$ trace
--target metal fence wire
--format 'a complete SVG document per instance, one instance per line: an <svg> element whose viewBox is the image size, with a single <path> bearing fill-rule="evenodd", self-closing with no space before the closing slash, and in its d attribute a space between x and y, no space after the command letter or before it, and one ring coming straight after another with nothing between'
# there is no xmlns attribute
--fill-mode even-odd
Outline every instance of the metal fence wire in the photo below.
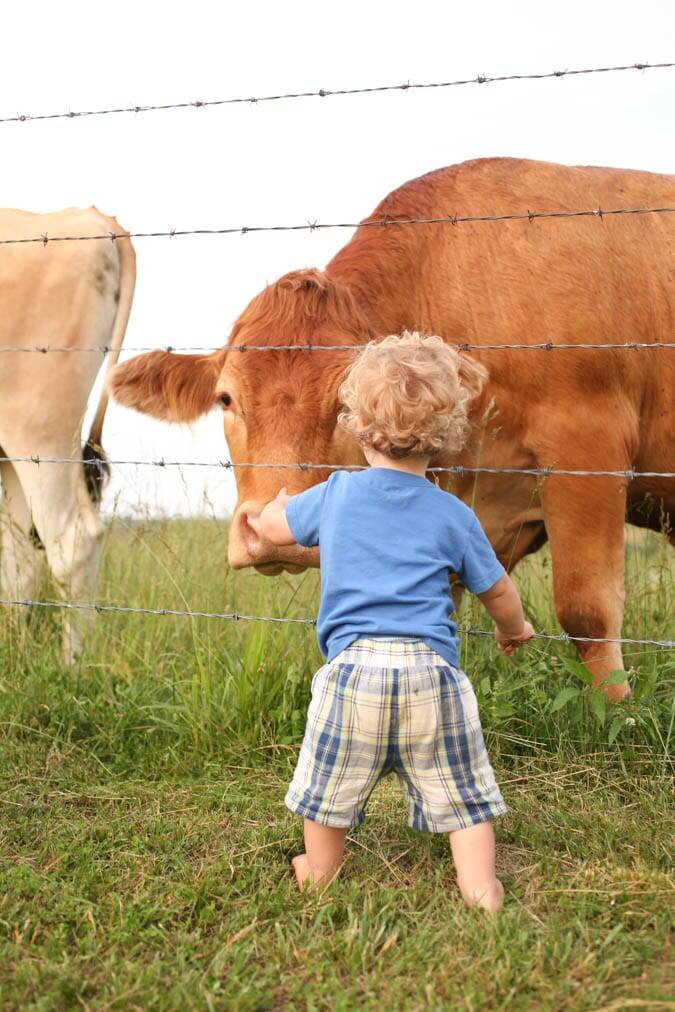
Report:
<svg viewBox="0 0 675 1012"><path fill-rule="evenodd" d="M70 610L83 612L135 614L157 617L177 617L195 619L211 619L236 622L246 621L314 627L317 620L307 617L292 617L257 615L235 612L218 612L161 608L155 609L114 604L46 601L27 599L0 599L0 605L25 608L36 607L59 610ZM662 648L675 648L675 640L642 639L618 637L603 637L571 636L564 632L556 634L548 633L535 633L533 638L538 640L568 643L582 642L650 645ZM469 626L458 626L457 630L461 635L494 637L494 633Z"/></svg>
<svg viewBox="0 0 675 1012"><path fill-rule="evenodd" d="M493 342L487 343L447 342L459 352L505 351L509 350L528 351L540 350L549 351L605 350L610 351L641 350L675 350L675 342L656 341L650 342L635 341L619 342L556 342L548 340L534 343L516 342ZM241 353L254 352L342 352L351 353L360 351L361 345L278 344L274 345L229 344L221 342L220 344L184 346L169 343L157 345L133 346L123 346L121 350L126 353L144 353L158 351L173 353L212 353L217 351ZM91 353L105 356L113 350L107 345L75 347L42 344L24 347L16 346L0 347L0 354Z"/></svg>
<svg viewBox="0 0 675 1012"><path fill-rule="evenodd" d="M336 229L379 228L385 229L412 226L445 225L455 226L466 224L525 221L531 222L544 219L592 218L601 221L606 218L621 216L638 216L656 214L669 214L675 212L675 206L666 205L649 207L590 208L574 210L565 209L538 211L529 210L497 214L451 214L421 218L395 218L387 216L347 222L322 222L308 220L302 223L242 226L175 228L151 231L112 231L87 235L63 235L51 236L46 233L37 236L0 238L0 246L38 244L46 247L51 243L97 241L106 240L114 243L120 239L143 239L166 238L172 239L190 236L202 236L211 237L260 233L312 232Z"/></svg>
<svg viewBox="0 0 675 1012"><path fill-rule="evenodd" d="M622 478L629 481L639 478L675 478L675 471L644 471L629 469L608 470L574 469L552 467L536 467L526 468L452 465L447 467L434 466L427 469L431 473L441 474L446 473L460 476L473 474L512 475L524 474L533 476L548 477L554 476ZM303 471L314 470L338 470L357 471L365 469L366 465L338 465L329 463L275 462L235 462L229 459L217 461L135 460L109 460L89 459L86 466L98 468L103 473L107 465L132 466L146 466L164 468L203 467L216 468L223 470L244 469L286 469ZM28 463L38 465L83 465L82 457L66 457L54 458L31 455L13 457L0 455L0 463Z"/></svg>
<svg viewBox="0 0 675 1012"><path fill-rule="evenodd" d="M27 123L43 121L86 118L124 114L132 114L185 109L201 109L232 105L254 105L300 99L348 96L393 92L405 92L434 89L438 90L464 86L517 81L536 81L569 77L671 68L675 67L673 62L650 63L638 62L634 64L559 70L536 73L515 73L500 75L477 74L476 77L436 82L412 82L352 88L306 90L306 91L200 100L186 100L169 103L120 105L115 107L90 110L70 110L51 113L18 113L0 118L0 123Z"/></svg>

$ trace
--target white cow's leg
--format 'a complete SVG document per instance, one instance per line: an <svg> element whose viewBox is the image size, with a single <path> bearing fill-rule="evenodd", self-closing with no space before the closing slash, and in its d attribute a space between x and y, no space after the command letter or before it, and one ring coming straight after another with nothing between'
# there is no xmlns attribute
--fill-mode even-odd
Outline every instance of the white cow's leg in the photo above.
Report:
<svg viewBox="0 0 675 1012"><path fill-rule="evenodd" d="M103 525L87 494L81 466L77 464L18 464L21 481L31 508L34 524L44 545L49 566L59 592L64 601L89 603L92 599L103 535ZM63 655L66 663L72 663L81 652L85 634L92 617L91 613L64 610L62 626L63 634Z"/></svg>
<svg viewBox="0 0 675 1012"><path fill-rule="evenodd" d="M2 482L2 500L0 514L0 592L3 598L24 600L34 598L45 554L36 541L31 513L16 473L9 462L0 463L0 475Z"/></svg>

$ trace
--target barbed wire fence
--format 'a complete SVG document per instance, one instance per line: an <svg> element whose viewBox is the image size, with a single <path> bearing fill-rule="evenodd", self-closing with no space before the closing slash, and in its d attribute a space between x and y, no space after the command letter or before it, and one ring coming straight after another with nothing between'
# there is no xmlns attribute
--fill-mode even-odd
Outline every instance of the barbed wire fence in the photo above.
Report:
<svg viewBox="0 0 675 1012"><path fill-rule="evenodd" d="M406 92L518 81L536 81L632 71L644 72L650 70L674 68L674 62L663 62L657 63L637 62L633 64L558 70L536 73L514 73L502 75L478 74L474 77L440 82L408 82L352 88L310 90L253 96L244 96L203 100L186 100L169 103L123 105L92 110L69 110L52 113L20 114L0 117L0 123L31 123L55 120L67 120L124 114L135 114L186 109L202 109L236 105L257 105L298 99L340 97L393 92Z"/></svg>
<svg viewBox="0 0 675 1012"><path fill-rule="evenodd" d="M460 476L480 474L505 475L527 475L547 478L556 476L577 477L605 477L620 478L630 481L640 478L675 478L675 471L644 471L629 469L606 470L570 469L551 467L498 467L453 465L444 467L436 466L428 468L429 473L456 475ZM87 461L88 466L95 467L103 471L106 465L125 466L147 466L165 468L203 467L224 470L244 469L323 470L333 471L337 470L358 471L366 469L366 465L339 465L331 463L301 462L237 462L227 459L213 461L173 460L112 459ZM36 454L27 456L0 456L0 463L25 463L37 465L73 465L82 466L83 460L78 457L42 457Z"/></svg>
<svg viewBox="0 0 675 1012"><path fill-rule="evenodd" d="M448 341L450 345L460 352L521 350L526 351L541 350L548 351L609 350L614 351L675 349L675 342L641 342L637 341L596 343L588 342L559 342L549 341L534 343L517 342L503 343L473 343ZM252 352L331 352L356 353L361 345L285 344L280 345L220 344L189 346L173 345L169 343L141 346L123 346L122 351L128 353L143 353L157 351L171 353L210 353L219 351L243 353ZM107 345L81 346L36 345L27 347L15 346L0 347L0 354L15 353L19 354L32 353L46 354L51 353L92 353L104 356L113 350Z"/></svg>
<svg viewBox="0 0 675 1012"><path fill-rule="evenodd" d="M82 235L75 234L51 236L46 233L36 236L17 236L0 238L0 246L17 245L41 245L46 247L51 243L97 241L109 241L113 243L121 239L146 239L194 237L211 237L265 233L310 232L345 229L370 228L389 229L412 226L480 224L485 223L508 222L585 218L601 220L619 216L635 216L675 213L675 206L666 205L650 207L637 207L565 209L534 211L530 210L498 214L451 214L418 218L399 218L388 216L343 222L322 222L308 220L302 223L286 224L175 228L150 231L112 231Z"/></svg>
<svg viewBox="0 0 675 1012"><path fill-rule="evenodd" d="M666 215L675 212L675 206L637 207L531 210L500 214L450 214L424 218L393 218L385 216L350 222L321 222L308 220L304 223L113 232L85 235L0 236L0 246L31 245L104 240L168 238L243 235L254 233L312 232L333 229L382 228L440 225L457 226L467 224L587 218L598 219L657 214ZM268 95L113 107L100 109L17 115L0 117L0 124L27 123L185 109L194 109L241 104L255 105L286 100L362 95L399 91L437 89L511 81L535 81L576 76L674 68L675 61L652 64L647 63L491 76L480 74L475 77L448 81L373 86L369 87L280 93ZM313 628L316 619L174 609L155 609L113 604L5 598L0 604L9 607L143 615L291 624ZM549 479L553 477L613 477L629 482L638 478L674 478L675 471L595 470L548 467L468 467L430 467L430 473L456 475L526 475ZM587 341L547 342L457 342L458 350L468 352L500 351L661 350L675 348L675 342L634 341L618 343ZM230 471L236 468L252 468L314 470L361 470L362 466L346 467L329 463L204 461L159 460L88 461L88 465L103 469L107 464L167 468L212 467ZM649 645L673 649L675 641L645 638L572 636L564 633L535 633L536 639L552 642L572 643L583 642ZM227 345L227 352L352 352L356 349L343 345L240 345ZM105 357L111 350L108 346L70 347L43 344L26 347L0 347L0 353L96 353ZM81 457L43 457L37 455L0 457L0 463L26 463L38 466L72 464L83 466ZM122 349L128 352L167 351L213 352L219 348L166 345L162 348L147 346ZM469 626L457 627L462 635L491 636L490 632Z"/></svg>
<svg viewBox="0 0 675 1012"><path fill-rule="evenodd" d="M295 617L256 615L237 612L220 612L162 608L148 608L115 604L44 601L28 599L0 599L0 605L15 607L37 607L56 610L70 610L83 612L132 614L159 617L175 617L195 619L213 619L221 621L244 622L248 621L275 624L287 624L315 628L317 620L309 617ZM533 638L538 640L565 643L587 642L598 643L635 644L643 646L651 645L662 648L675 648L675 640L664 640L645 638L572 636L565 632L555 634L549 633L535 633ZM486 637L494 637L492 632L460 624L457 631L463 635Z"/></svg>
<svg viewBox="0 0 675 1012"><path fill-rule="evenodd" d="M316 619L247 614L238 612L218 612L163 608L152 609L133 606L92 602L74 602L0 598L0 606L20 608L41 608L53 610L68 610L101 614L115 613L164 617L169 616L239 622L255 622L304 626L316 626ZM611 477L629 481L639 478L675 478L675 471L591 470L555 468L470 467L457 465L449 467L430 467L430 473L462 476L479 474L504 475L522 474L546 478L558 476L573 477ZM106 465L167 468L206 467L229 471L239 468L334 471L338 470L359 471L365 469L365 465L337 465L329 463L257 462L236 462L228 459L219 461L169 461L163 460L96 460L88 462L89 466L98 466L102 470ZM565 632L557 633L536 633L533 638L547 642L574 643L578 642L627 644L668 649L675 648L675 640L646 638L571 636ZM83 466L81 458L44 458L34 455L25 457L0 457L0 463L27 463L39 466L46 464ZM456 630L463 636L492 636L492 633L469 626L459 625Z"/></svg>

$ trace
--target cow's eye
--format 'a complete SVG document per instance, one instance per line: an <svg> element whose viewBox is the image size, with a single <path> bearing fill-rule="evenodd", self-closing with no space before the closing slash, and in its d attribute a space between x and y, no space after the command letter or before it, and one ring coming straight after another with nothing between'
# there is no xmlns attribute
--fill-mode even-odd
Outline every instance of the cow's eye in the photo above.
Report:
<svg viewBox="0 0 675 1012"><path fill-rule="evenodd" d="M227 393L223 393L218 397L218 401L220 405L224 408L228 408L232 405L232 400L231 396Z"/></svg>

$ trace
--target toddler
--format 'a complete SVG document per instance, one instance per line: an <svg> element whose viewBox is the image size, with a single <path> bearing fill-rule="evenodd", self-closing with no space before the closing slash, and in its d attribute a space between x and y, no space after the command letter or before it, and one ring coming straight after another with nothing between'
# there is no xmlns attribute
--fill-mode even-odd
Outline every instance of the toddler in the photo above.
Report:
<svg viewBox="0 0 675 1012"><path fill-rule="evenodd" d="M449 834L459 887L466 903L495 911L501 907L504 889L496 876L492 820L506 809L486 752L473 688L460 667L448 577L455 572L468 590L477 595L495 622L497 646L508 655L534 635L517 594L470 507L425 478L431 459L439 450L460 451L469 434L468 403L482 388L487 372L435 337L406 332L363 347L340 388L340 424L358 440L370 467L358 472L335 471L328 480L294 496L282 492L249 522L258 535L280 545L320 546L321 596L316 635L327 663L315 674L304 740L285 804L304 819L305 852L292 861L298 884L326 883L339 872L347 832L364 820L368 798L380 778L394 770L405 786L410 825L415 829Z"/></svg>

